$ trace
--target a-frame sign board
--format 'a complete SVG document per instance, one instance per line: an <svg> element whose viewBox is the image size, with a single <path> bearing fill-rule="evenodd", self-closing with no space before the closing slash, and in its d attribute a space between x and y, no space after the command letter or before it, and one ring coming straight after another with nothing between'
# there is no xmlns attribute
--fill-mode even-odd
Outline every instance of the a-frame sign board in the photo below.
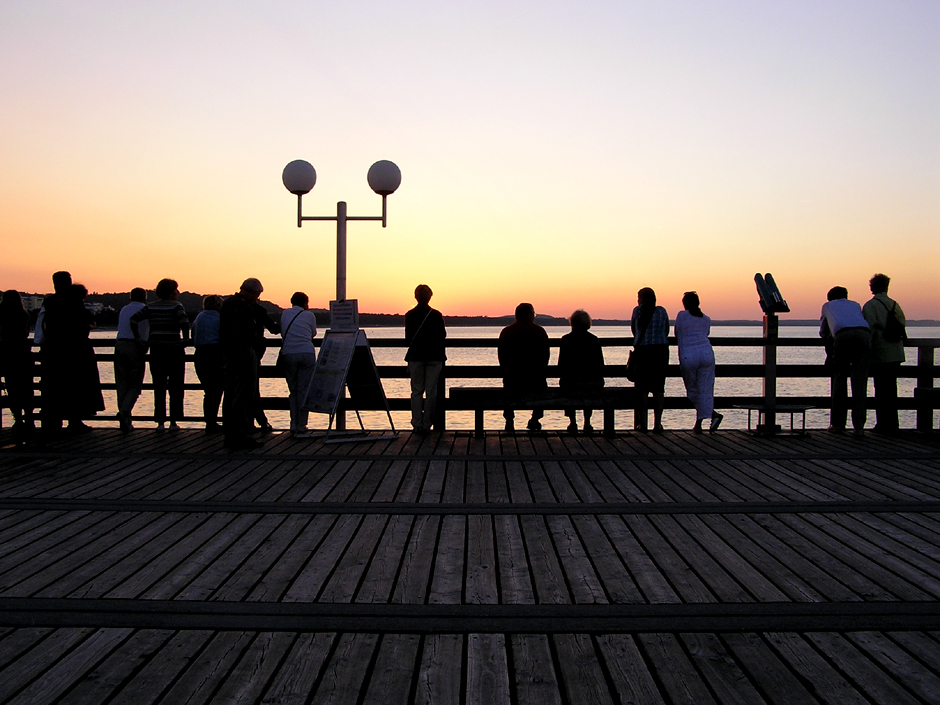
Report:
<svg viewBox="0 0 940 705"><path fill-rule="evenodd" d="M361 427L364 431L359 409L385 409L392 431L395 431L386 396L364 330L335 332L331 330L324 334L314 373L307 392L303 408L310 412L329 414L329 423L326 435L328 440L345 386L351 405L356 412Z"/></svg>

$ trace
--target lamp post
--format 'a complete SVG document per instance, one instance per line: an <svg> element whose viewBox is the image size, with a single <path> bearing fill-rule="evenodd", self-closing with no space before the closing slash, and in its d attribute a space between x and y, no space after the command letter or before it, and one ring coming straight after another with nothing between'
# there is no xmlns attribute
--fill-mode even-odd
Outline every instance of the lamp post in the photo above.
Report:
<svg viewBox="0 0 940 705"><path fill-rule="evenodd" d="M283 170L282 179L286 189L297 196L297 226L301 227L304 221L336 221L337 227L336 301L346 302L346 237L347 221L382 221L382 228L386 227L386 197L396 191L401 182L401 171L393 162L385 160L378 161L371 166L367 175L368 182L373 191L382 196L382 216L348 216L347 205L344 201L337 202L336 216L303 216L302 211L302 196L311 191L316 182L316 171L310 163L303 160L296 160L289 163Z"/></svg>
<svg viewBox="0 0 940 705"><path fill-rule="evenodd" d="M382 196L382 216L348 216L346 201L337 202L336 216L304 216L302 209L302 196L311 191L316 182L316 171L311 164L303 160L295 160L286 165L282 174L282 181L287 190L297 196L297 227L301 227L304 221L335 221L337 225L336 301L331 302L331 331L356 331L356 346L362 340L366 347L364 334L358 328L357 300L347 300L346 281L347 221L381 221L384 229L387 215L386 198L397 190L401 182L401 171L392 161L382 160L374 163L368 171L367 180L373 191ZM337 431L345 430L345 412L339 412L335 418ZM369 357L379 389L381 385L370 352ZM341 400L346 392L341 381L338 396ZM393 429L392 418L386 402L386 411ZM323 358L322 350L318 361L317 370ZM345 380L345 370L341 379ZM384 389L381 396L384 400Z"/></svg>

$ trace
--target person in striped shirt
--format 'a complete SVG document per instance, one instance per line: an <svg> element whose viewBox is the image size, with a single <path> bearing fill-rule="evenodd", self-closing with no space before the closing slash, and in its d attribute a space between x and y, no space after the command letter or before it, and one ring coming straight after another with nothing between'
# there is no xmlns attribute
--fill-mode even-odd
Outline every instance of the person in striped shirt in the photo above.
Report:
<svg viewBox="0 0 940 705"><path fill-rule="evenodd" d="M172 279L163 279L158 283L155 292L159 301L148 304L130 318L130 324L135 340L144 348L147 344L141 340L139 326L142 321L149 320L150 369L154 387L154 414L158 432L164 429L166 420L166 396L169 391L170 403L170 430L179 430L178 421L183 418L183 390L185 366L184 349L189 342L189 321L184 308L178 300L178 283Z"/></svg>

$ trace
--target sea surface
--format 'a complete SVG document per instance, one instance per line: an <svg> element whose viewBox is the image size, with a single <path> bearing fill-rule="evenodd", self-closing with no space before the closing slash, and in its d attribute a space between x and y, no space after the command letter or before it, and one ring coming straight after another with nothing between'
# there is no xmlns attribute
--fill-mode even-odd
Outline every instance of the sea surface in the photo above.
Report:
<svg viewBox="0 0 940 705"><path fill-rule="evenodd" d="M829 380L825 378L778 379L778 396L814 396L829 394ZM496 348L450 348L447 353L449 365L498 365ZM760 364L763 360L761 347L725 346L715 345L717 364ZM761 380L757 378L718 378L715 391L717 396L749 396L761 394ZM825 355L823 347L778 347L778 364L821 364ZM715 340L724 337L762 337L761 325L713 326L711 339ZM497 338L501 327L452 327L448 329L448 338ZM373 347L372 351L377 365L404 365L405 347ZM664 425L671 429L691 428L695 421L693 410L665 410ZM780 326L781 338L818 340L818 329L814 326ZM390 398L407 398L410 393L408 379L383 379L386 396ZM725 416L723 428L747 428L747 411L721 408ZM385 430L390 426L385 412L362 412L362 422L367 429ZM287 396L288 391L284 379L261 379L262 396ZM114 390L105 390L106 409L92 425L112 425L116 406ZM448 429L472 429L473 412L448 412ZM601 338L631 337L630 328L623 326L596 326L591 331ZM403 328L364 328L369 339L404 338ZM186 414L201 415L202 391L186 391L185 403ZM500 379L462 379L447 379L447 386L500 386ZM828 424L828 410L810 410L805 420L808 428L825 428ZM605 348L605 361L609 364L626 364L629 347ZM940 338L940 326L909 327L911 339ZM562 430L568 421L561 411L546 412L542 427ZM135 414L149 415L153 413L152 391L144 391L135 408ZM277 430L289 428L288 412L271 410L266 414ZM391 412L395 429L410 429L410 412ZM667 396L685 396L682 379L669 378L666 389ZM503 422L501 411L486 412L486 428L501 429ZM621 411L617 413L617 428L632 428L632 411ZM101 382L113 382L113 365L103 361L99 366ZM915 379L900 379L898 395L911 397ZM325 429L328 419L325 415L311 414L309 427ZM548 326L546 330L550 338L559 338L570 331L567 326ZM914 428L914 411L901 411L901 427ZM262 363L273 366L277 355L277 348L268 348ZM186 378L187 383L199 383L191 362L187 363ZM95 339L114 339L115 331L96 331L92 334ZM916 350L908 348L906 365L916 364ZM608 386L630 386L625 379L608 380ZM13 422L7 409L3 409L3 425L7 427ZM350 411L347 424L350 429L357 425L355 414ZM678 364L676 346L670 346L671 363ZM557 347L552 349L551 364L557 363ZM872 410L869 414L868 428L875 424ZM202 423L184 422L184 426L201 427ZM518 412L517 418L523 421L525 412ZM98 348L99 353L111 352L108 348ZM149 426L148 422L136 422L139 427ZM779 422L788 424L788 417L782 417ZM601 426L600 411L595 426ZM145 382L151 381L148 369ZM550 386L558 380L549 380Z"/></svg>

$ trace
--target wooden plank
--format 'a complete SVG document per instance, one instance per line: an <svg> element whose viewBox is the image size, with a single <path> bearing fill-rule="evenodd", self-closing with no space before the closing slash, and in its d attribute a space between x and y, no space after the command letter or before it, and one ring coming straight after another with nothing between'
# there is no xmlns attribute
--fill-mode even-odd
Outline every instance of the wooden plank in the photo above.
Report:
<svg viewBox="0 0 940 705"><path fill-rule="evenodd" d="M16 694L16 699L23 703L44 703L53 702L65 694L103 659L122 644L133 633L132 629L99 629L43 672L41 677L37 678Z"/></svg>
<svg viewBox="0 0 940 705"><path fill-rule="evenodd" d="M648 705L667 705L663 695L657 685L655 677L649 670L633 636L626 634L605 634L596 636L598 647L609 673L620 702Z"/></svg>
<svg viewBox="0 0 940 705"><path fill-rule="evenodd" d="M250 555L219 587L212 596L214 600L241 601L251 594L264 575L278 564L289 546L291 546L310 521L310 517L302 515L290 515L267 536Z"/></svg>
<svg viewBox="0 0 940 705"><path fill-rule="evenodd" d="M378 652L362 703L362 705L387 705L391 703L409 703L417 665L417 658L422 638L415 634L382 634Z"/></svg>
<svg viewBox="0 0 940 705"><path fill-rule="evenodd" d="M467 657L466 702L475 703L508 703L510 699L510 676L508 670L505 636L501 634L469 634L467 638Z"/></svg>
<svg viewBox="0 0 940 705"><path fill-rule="evenodd" d="M727 634L723 638L740 662L750 678L760 687L770 701L784 705L811 705L818 702L803 684L775 654L757 634Z"/></svg>
<svg viewBox="0 0 940 705"><path fill-rule="evenodd" d="M170 549L187 540L209 518L208 514L174 515L166 514L153 521L144 531L139 531L126 539L117 547L96 557L94 561L68 573L60 579L37 592L36 596L51 597L67 596L71 598L95 598L102 597L149 563L163 551ZM166 529L161 530L161 519Z"/></svg>
<svg viewBox="0 0 940 705"><path fill-rule="evenodd" d="M499 587L497 583L497 563L492 516L474 514L466 517L467 545L466 575L464 597L464 602L468 604L496 604L500 602Z"/></svg>
<svg viewBox="0 0 940 705"><path fill-rule="evenodd" d="M72 525L63 533L70 534L83 530L81 524L77 525L71 524L81 519L87 523L94 523L102 520L105 515L83 511L71 512L53 512L37 512L36 515L25 520L22 527L12 527L0 533L0 566L4 565L3 561L7 555L24 547L29 547L34 549L42 538L62 529L64 526Z"/></svg>
<svg viewBox="0 0 940 705"><path fill-rule="evenodd" d="M446 461L440 460L429 461L427 472L421 490L418 501L423 502L441 502L442 498L447 465Z"/></svg>
<svg viewBox="0 0 940 705"><path fill-rule="evenodd" d="M155 527L151 517L139 514L122 512L114 516L112 521L99 523L92 530L69 539L23 563L19 570L11 571L24 576L18 581L13 583L1 594L11 596L30 596L64 576L68 576L74 571L94 569L94 565L100 565L103 569L107 564L93 562L103 555L115 556L124 553L123 541L139 532L149 534L155 530L158 534L167 524L179 519L158 519L159 524ZM107 526L110 530L102 531Z"/></svg>
<svg viewBox="0 0 940 705"><path fill-rule="evenodd" d="M934 675L940 675L940 643L933 639L928 634L921 632L888 632L887 636L919 661L923 668Z"/></svg>
<svg viewBox="0 0 940 705"><path fill-rule="evenodd" d="M804 682L812 685L813 695L827 705L866 705L871 702L827 660L800 635L791 633L768 633L763 636L776 653Z"/></svg>
<svg viewBox="0 0 940 705"><path fill-rule="evenodd" d="M336 564L333 572L317 599L322 601L346 603L351 602L357 591L388 522L388 517L381 515L371 515L364 517L356 533L342 557Z"/></svg>
<svg viewBox="0 0 940 705"><path fill-rule="evenodd" d="M443 518L435 556L433 571L428 600L429 604L459 604L463 602L464 566L464 555L466 528L466 517L449 515Z"/></svg>
<svg viewBox="0 0 940 705"><path fill-rule="evenodd" d="M389 501L409 502L413 502L417 501L429 467L429 462L409 461L406 466L399 486L397 492L393 495ZM377 495L377 501L386 501ZM379 493L381 495L381 487Z"/></svg>
<svg viewBox="0 0 940 705"><path fill-rule="evenodd" d="M69 692L58 703L62 705L96 703L105 702L122 687L125 681L146 664L153 653L161 649L175 633L170 630L148 630L137 631L107 658L93 669L85 674Z"/></svg>
<svg viewBox="0 0 940 705"><path fill-rule="evenodd" d="M184 702L193 704L213 702L226 703L245 703L258 701L281 660L297 636L290 633L279 633L223 632L210 642L191 666L177 681L172 689L159 702L168 704Z"/></svg>
<svg viewBox="0 0 940 705"><path fill-rule="evenodd" d="M227 515L228 522L222 526L216 534L185 557L168 576L153 584L140 595L138 599L171 599L177 596L181 590L208 567L217 557L223 553L258 521L258 515Z"/></svg>
<svg viewBox="0 0 940 705"><path fill-rule="evenodd" d="M13 640L9 646L22 645L23 651L17 654L7 654L6 664L0 671L0 702L7 702L16 694L47 672L50 667L72 650L95 633L95 629L59 629L53 631L45 629L38 639L33 639L34 634L29 634L29 638Z"/></svg>
<svg viewBox="0 0 940 705"><path fill-rule="evenodd" d="M940 580L927 574L898 557L885 553L884 545L898 545L874 537L876 541L874 545L867 539L845 529L837 517L825 517L821 515L807 514L803 516L806 521L823 531L834 540L842 543L844 554L856 555L867 561L867 570L871 575L879 577L887 588L899 594L906 595L905 599L925 599L914 595L927 595L936 600L940 594Z"/></svg>
<svg viewBox="0 0 940 705"><path fill-rule="evenodd" d="M329 471L322 476L316 483L309 487L307 492L300 499L300 501L309 502L325 501L335 485L340 482L352 466L352 462L340 459L334 462L330 467Z"/></svg>
<svg viewBox="0 0 940 705"><path fill-rule="evenodd" d="M26 569L24 563L38 553L51 550L79 534L89 530L106 533L114 528L120 522L127 521L127 517L116 517L114 512L93 512L80 511L49 513L50 521L15 537L5 544L6 551L0 558L0 576L11 570L15 570L19 573ZM107 522L103 528L94 528L103 522Z"/></svg>
<svg viewBox="0 0 940 705"><path fill-rule="evenodd" d="M657 566L630 528L624 517L600 515L598 521L641 592L644 599L652 604L667 604L681 601L679 595Z"/></svg>
<svg viewBox="0 0 940 705"><path fill-rule="evenodd" d="M724 705L757 705L767 702L751 682L719 639L716 634L681 634L680 638L687 652L718 701ZM769 696L773 701L773 694Z"/></svg>
<svg viewBox="0 0 940 705"><path fill-rule="evenodd" d="M717 602L717 598L689 564L665 539L646 516L626 516L625 520L633 531L649 556L653 559L664 576L678 593L682 601L691 602Z"/></svg>
<svg viewBox="0 0 940 705"><path fill-rule="evenodd" d="M350 493L346 500L355 502L360 501L371 501L382 479L386 474L393 461L379 460L375 460L370 466L357 485Z"/></svg>
<svg viewBox="0 0 940 705"><path fill-rule="evenodd" d="M394 515L389 517L387 525L382 535L355 596L355 602L374 603L385 603L390 601L405 549L415 518L411 516Z"/></svg>
<svg viewBox="0 0 940 705"><path fill-rule="evenodd" d="M656 673L660 675L660 681L668 699L676 703L694 703L698 705L707 705L716 703L701 676L682 648L675 634L640 634L637 640Z"/></svg>
<svg viewBox="0 0 940 705"><path fill-rule="evenodd" d="M343 515L338 518L315 552L298 573L280 600L288 602L307 602L316 600L323 587L329 579L335 567L358 529L362 519L362 515Z"/></svg>
<svg viewBox="0 0 940 705"><path fill-rule="evenodd" d="M926 668L920 660L883 634L872 632L851 632L844 635L850 641L896 680L916 696L927 702L940 696L940 677Z"/></svg>
<svg viewBox="0 0 940 705"><path fill-rule="evenodd" d="M695 575L720 602L754 602L755 598L738 579L732 567L744 573L751 573L750 568L733 551L727 550L722 551L722 546L711 547L715 552L705 549L683 530L683 526L688 524L686 518L665 515L648 517L650 523L658 529L664 541L668 542L677 555L681 557ZM775 596L783 597L780 592L770 588L762 581L755 581L762 583L761 587L773 592ZM716 554L720 554L720 559L716 559ZM731 565L726 569L726 563Z"/></svg>
<svg viewBox="0 0 940 705"><path fill-rule="evenodd" d="M487 491L486 484L485 463L481 461L469 461L464 464L466 471L465 480L466 484L465 491L466 502L471 503L481 503L487 501Z"/></svg>
<svg viewBox="0 0 940 705"><path fill-rule="evenodd" d="M520 703L537 703L541 705L562 705L563 701L552 658L550 640L547 635L531 634L515 634L510 636L510 640L515 688L517 697L516 701Z"/></svg>
<svg viewBox="0 0 940 705"><path fill-rule="evenodd" d="M190 702L196 696L195 689L196 685L213 688L215 683L206 679L200 681L186 680L182 686L171 690L180 675L189 668L195 665L202 649L208 644L213 634L207 631L187 631L178 633L149 659L145 665L126 682L117 694L114 702L131 703L135 705L150 705L160 700L162 695L168 691L173 698L163 699L168 703ZM202 665L209 666L207 660L201 659ZM212 673L207 670L203 672L210 678Z"/></svg>
<svg viewBox="0 0 940 705"><path fill-rule="evenodd" d="M392 596L392 603L401 604L424 604L427 598L433 564L427 557L433 554L440 528L441 517L424 515L415 517L413 527L404 553Z"/></svg>
<svg viewBox="0 0 940 705"><path fill-rule="evenodd" d="M727 515L723 516L701 516L696 518L723 540L736 552L758 570L764 578L778 588L789 600L816 602L841 599L858 599L855 595L843 585L755 523L750 516L742 515Z"/></svg>
<svg viewBox="0 0 940 705"><path fill-rule="evenodd" d="M532 576L535 599L538 604L569 604L573 601L563 571L558 561L549 530L545 522L545 518L540 516L522 516L520 520L530 565L532 569Z"/></svg>
<svg viewBox="0 0 940 705"><path fill-rule="evenodd" d="M858 562L854 560L851 565L843 561L839 544L835 542L828 542L823 545L817 545L813 539L816 535L816 531L799 519L792 527L780 516L756 514L750 518L771 536L787 545L793 553L803 557L806 562L832 577L825 584L839 592L834 586L840 583L852 592L852 596L845 598L851 601L859 599L874 600L893 600L897 597L857 569ZM812 573L802 572L802 576L808 576Z"/></svg>
<svg viewBox="0 0 940 705"><path fill-rule="evenodd" d="M511 502L533 502L533 495L528 482L528 478L523 463L516 461L512 461L498 464L505 468L507 481L508 493ZM489 461L488 466L497 465L497 462Z"/></svg>
<svg viewBox="0 0 940 705"><path fill-rule="evenodd" d="M529 567L518 516L501 515L493 517L499 575L500 602L504 604L534 604L534 595Z"/></svg>
<svg viewBox="0 0 940 705"><path fill-rule="evenodd" d="M22 628L5 630L3 636L0 640L0 673L11 662L35 646L54 631L50 628Z"/></svg>
<svg viewBox="0 0 940 705"><path fill-rule="evenodd" d="M265 515L260 517L254 525L234 542L177 594L176 599L187 600L203 600L210 599L230 577L251 555L256 547L270 536L285 519L284 515Z"/></svg>
<svg viewBox="0 0 940 705"><path fill-rule="evenodd" d="M461 701L461 692L463 685L462 667L464 662L464 637L460 635L427 635L424 639L419 663L415 701L416 705L450 705Z"/></svg>
<svg viewBox="0 0 940 705"><path fill-rule="evenodd" d="M607 685L592 638L588 635L580 634L560 634L552 636L558 655L558 665L566 694L569 702L575 702L581 705L611 705L615 702Z"/></svg>
<svg viewBox="0 0 940 705"><path fill-rule="evenodd" d="M568 588L575 602L581 604L609 604L609 597L596 573L586 550L570 517L561 515L546 516L546 522L561 565L567 580Z"/></svg>
<svg viewBox="0 0 940 705"><path fill-rule="evenodd" d="M920 701L912 695L866 656L843 635L824 632L815 632L806 634L806 639L811 643L844 674L854 682L857 686L872 702L896 705L912 705Z"/></svg>
<svg viewBox="0 0 940 705"><path fill-rule="evenodd" d="M618 555L596 517L576 516L570 518L580 537L609 601L616 604L643 604L645 600L629 571Z"/></svg>
<svg viewBox="0 0 940 705"><path fill-rule="evenodd" d="M370 663L379 639L378 634L343 634L338 637L334 652L324 668L314 696L310 702L315 705L354 704L359 703L359 696L365 686L364 680L369 673L364 666Z"/></svg>
<svg viewBox="0 0 940 705"><path fill-rule="evenodd" d="M462 461L456 462L447 462L446 465L443 491L441 497L441 501L451 503L459 503L467 501L465 498L465 478L467 463Z"/></svg>

